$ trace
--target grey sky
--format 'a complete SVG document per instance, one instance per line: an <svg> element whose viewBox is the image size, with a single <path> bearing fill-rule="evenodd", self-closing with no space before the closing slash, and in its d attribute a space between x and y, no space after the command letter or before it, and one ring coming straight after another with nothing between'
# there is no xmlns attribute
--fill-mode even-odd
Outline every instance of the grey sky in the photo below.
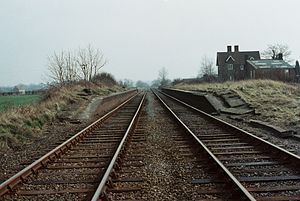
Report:
<svg viewBox="0 0 300 201"><path fill-rule="evenodd" d="M159 69L165 66L168 71L169 78L195 77L198 73L201 57L205 54L215 59L216 51L226 51L226 44L239 45L241 50L264 50L269 43L284 43L288 45L293 53L291 58L300 59L300 31L299 27L300 17L300 1L296 0L277 1L273 0L253 0L249 1L235 0L82 0L0 0L0 85L12 85L20 83L36 83L46 81L45 76L47 69L47 56L63 49L73 49L90 44L101 49L110 62L103 70L112 73L117 79L152 80L157 78Z"/></svg>

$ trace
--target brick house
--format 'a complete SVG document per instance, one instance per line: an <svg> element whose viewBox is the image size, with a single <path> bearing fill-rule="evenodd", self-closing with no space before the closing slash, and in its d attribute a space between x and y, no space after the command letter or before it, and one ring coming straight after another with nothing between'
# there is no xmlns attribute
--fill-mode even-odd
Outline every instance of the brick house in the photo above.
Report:
<svg viewBox="0 0 300 201"><path fill-rule="evenodd" d="M296 81L296 73L295 68L283 60L282 54L277 55L276 59L260 59L260 55L259 51L239 51L239 47L236 45L232 53L231 46L227 46L227 52L217 52L217 57L218 75L219 81L231 81L249 79L268 79L284 81Z"/></svg>
<svg viewBox="0 0 300 201"><path fill-rule="evenodd" d="M216 63L218 67L218 77L220 81L228 81L241 80L246 79L245 66L247 62L247 60L258 60L260 59L260 55L259 51L239 51L239 46L237 45L233 47L235 48L233 52L231 46L227 46L227 52L217 52L217 59Z"/></svg>

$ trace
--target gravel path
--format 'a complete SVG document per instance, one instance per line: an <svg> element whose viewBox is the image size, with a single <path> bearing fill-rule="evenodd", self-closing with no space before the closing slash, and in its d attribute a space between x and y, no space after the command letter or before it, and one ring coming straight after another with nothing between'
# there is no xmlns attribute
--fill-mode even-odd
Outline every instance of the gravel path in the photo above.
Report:
<svg viewBox="0 0 300 201"><path fill-rule="evenodd" d="M145 141L139 144L135 144L133 149L128 149L129 154L126 155L124 159L128 165L130 154L142 155L143 156L139 162L143 165L139 168L133 167L136 165L121 167L121 171L117 172L119 178L133 177L134 178L142 178L144 182L138 185L134 185L134 187L142 187L142 192L118 193L110 193L109 197L113 200L188 200L215 199L220 198L220 194L207 193L197 193L200 191L215 189L220 190L222 186L212 183L201 185L196 185L192 184L192 180L197 179L213 179L216 174L212 173L203 167L202 154L195 150L190 140L183 131L179 127L157 100L151 92L147 97L146 111L137 127L140 128L142 124ZM133 187L132 184L123 184L115 184L114 188L119 187L124 187L128 188ZM134 164L138 163L135 160Z"/></svg>
<svg viewBox="0 0 300 201"><path fill-rule="evenodd" d="M161 105L152 93L148 93L146 101L146 106L143 110L136 128L126 149L126 153L122 160L121 167L117 169L115 181L109 191L108 197L112 200L204 200L214 200L221 197L222 185L214 183L198 184L192 184L193 179L203 179L214 180L217 174L213 171L207 169L208 165L202 163L204 157L202 153L195 149L195 145L169 115L168 113ZM117 182L123 179L129 179L143 180L138 182ZM124 189L133 189L139 190L124 192ZM206 193L210 190L215 191L212 193Z"/></svg>

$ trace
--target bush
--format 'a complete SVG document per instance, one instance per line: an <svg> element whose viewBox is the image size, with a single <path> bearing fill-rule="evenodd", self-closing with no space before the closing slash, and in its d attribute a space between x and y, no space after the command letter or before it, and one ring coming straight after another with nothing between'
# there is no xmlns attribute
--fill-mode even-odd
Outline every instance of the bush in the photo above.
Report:
<svg viewBox="0 0 300 201"><path fill-rule="evenodd" d="M102 72L104 73L97 74L92 78L92 82L98 85L99 86L104 86L111 87L118 84L117 83L117 82L113 76L109 73L108 73Z"/></svg>

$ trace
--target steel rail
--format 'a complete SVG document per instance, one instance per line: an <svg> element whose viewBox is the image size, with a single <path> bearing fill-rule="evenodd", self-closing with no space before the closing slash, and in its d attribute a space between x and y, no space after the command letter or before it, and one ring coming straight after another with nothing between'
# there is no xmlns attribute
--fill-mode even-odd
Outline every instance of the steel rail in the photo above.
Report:
<svg viewBox="0 0 300 201"><path fill-rule="evenodd" d="M207 148L204 144L188 127L172 110L159 96L159 95L152 90L152 91L161 102L166 108L175 118L186 130L201 146L213 160L223 171L237 188L238 189L239 189L241 194L244 195L247 200L254 201L256 200L250 193L238 180L235 176L233 176L231 172L224 166L222 162L220 162L216 156Z"/></svg>
<svg viewBox="0 0 300 201"><path fill-rule="evenodd" d="M57 158L65 152L71 147L77 143L94 129L100 126L99 125L99 124L109 117L134 98L138 93L129 98L119 105L91 124L60 145L55 148L34 162L5 181L0 185L0 196L4 195L5 194L11 190L18 184L23 181L26 178L37 171L39 169L44 166L49 162Z"/></svg>
<svg viewBox="0 0 300 201"><path fill-rule="evenodd" d="M114 167L120 153L126 141L129 134L137 120L138 116L140 112L145 99L146 93L143 96L138 108L133 118L132 119L130 124L127 129L125 134L120 143L109 165L102 178L100 183L97 188L91 200L92 201L96 201L100 199L100 197L104 191L107 183L109 179L111 173Z"/></svg>
<svg viewBox="0 0 300 201"><path fill-rule="evenodd" d="M283 154L290 159L296 161L299 165L300 163L300 156L299 156L288 151L274 144L256 136L255 135L248 132L229 123L211 115L192 106L178 99L163 92L159 92L178 102L190 108L191 109L196 111L220 124L224 126L224 125L239 132L245 136L255 140L257 142L262 143L266 145L270 148L280 153L281 154Z"/></svg>

